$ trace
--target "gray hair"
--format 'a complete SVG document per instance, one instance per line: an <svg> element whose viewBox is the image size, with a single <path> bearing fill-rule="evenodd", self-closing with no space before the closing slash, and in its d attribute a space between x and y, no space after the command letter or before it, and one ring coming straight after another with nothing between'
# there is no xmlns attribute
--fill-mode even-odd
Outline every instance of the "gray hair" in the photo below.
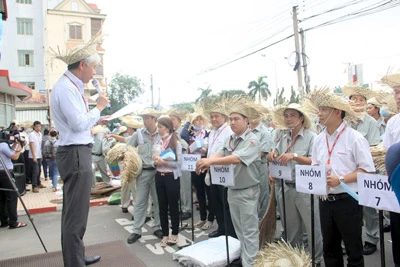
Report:
<svg viewBox="0 0 400 267"><path fill-rule="evenodd" d="M101 63L101 59L99 55L96 53L84 59L84 64L88 66L93 63L95 63L95 65L97 65Z"/></svg>

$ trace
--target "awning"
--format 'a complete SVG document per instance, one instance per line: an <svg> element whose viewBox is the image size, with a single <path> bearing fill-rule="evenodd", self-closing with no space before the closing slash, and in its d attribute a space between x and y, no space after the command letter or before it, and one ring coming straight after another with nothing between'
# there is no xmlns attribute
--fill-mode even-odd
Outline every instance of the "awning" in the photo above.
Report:
<svg viewBox="0 0 400 267"><path fill-rule="evenodd" d="M17 110L16 113L16 120L19 122L30 121L35 122L33 121L37 121L41 122L42 125L49 125L48 114L48 110L46 109L30 109L28 110Z"/></svg>
<svg viewBox="0 0 400 267"><path fill-rule="evenodd" d="M0 70L0 91L1 93L5 93L16 96L22 100L26 100L32 96L32 90L28 87L24 85L9 80L9 74L8 70Z"/></svg>

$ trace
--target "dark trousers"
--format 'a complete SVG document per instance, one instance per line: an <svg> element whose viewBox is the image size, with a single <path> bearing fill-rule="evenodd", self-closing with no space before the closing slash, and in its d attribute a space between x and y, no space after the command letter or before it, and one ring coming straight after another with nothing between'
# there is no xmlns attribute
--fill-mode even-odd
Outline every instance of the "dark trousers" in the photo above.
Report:
<svg viewBox="0 0 400 267"><path fill-rule="evenodd" d="M45 179L46 178L50 177L48 175L48 167L47 160L43 158L42 161L42 166Z"/></svg>
<svg viewBox="0 0 400 267"><path fill-rule="evenodd" d="M37 162L35 163L32 158L29 158L30 166L31 164L32 184L32 188L34 188L40 186L41 182L40 180L41 166L41 159L37 159Z"/></svg>
<svg viewBox="0 0 400 267"><path fill-rule="evenodd" d="M32 179L31 168L31 164L29 158L29 150L25 150L23 154L25 166L26 181L27 183L31 183Z"/></svg>
<svg viewBox="0 0 400 267"><path fill-rule="evenodd" d="M342 239L348 256L347 260L348 262L347 266L364 266L362 236L362 221L363 215L362 210L362 206L358 205L358 202L348 195L347 196L349 197L333 201L324 201L320 200L319 204L320 212L321 229L323 240L323 253L325 265L327 267L340 267L344 266L341 243Z"/></svg>
<svg viewBox="0 0 400 267"><path fill-rule="evenodd" d="M393 259L396 266L400 266L400 232L400 213L398 213L390 212L391 233L392 243L392 249Z"/></svg>
<svg viewBox="0 0 400 267"><path fill-rule="evenodd" d="M4 171L0 171L0 214L0 219L1 225L7 225L5 224L14 225L17 223L17 202L18 196L14 189L14 188L9 179ZM2 189L10 189L13 191L5 191L1 190ZM13 175L12 171L11 173L13 179Z"/></svg>
<svg viewBox="0 0 400 267"><path fill-rule="evenodd" d="M196 191L196 193L197 199L199 203L200 213L200 219L203 221L207 219L208 221L213 222L215 217L213 210L211 208L211 194L210 187L205 184L204 180L206 173L201 173L197 176L196 172L191 172L191 176L192 182ZM207 209L208 211L208 217L207 214ZM208 201L208 206L207 203L207 199Z"/></svg>
<svg viewBox="0 0 400 267"><path fill-rule="evenodd" d="M227 235L237 238L236 233L233 226L228 203L227 198L227 190L224 186L218 185L210 185L211 193L211 202L212 208L216 217L218 225L218 232L222 234L228 233ZM225 217L223 210L225 204ZM225 229L225 222L226 220L227 229ZM225 190L225 195L224 193Z"/></svg>
<svg viewBox="0 0 400 267"><path fill-rule="evenodd" d="M83 239L86 230L90 200L90 194L92 183L92 164L91 147L82 145L83 146L60 146L57 151L57 164L61 178L63 181L63 205L61 223L61 238L63 257L65 267L85 267L85 251Z"/></svg>
<svg viewBox="0 0 400 267"><path fill-rule="evenodd" d="M169 236L168 217L168 210L171 218L172 235L178 235L179 231L179 206L180 186L180 182L179 178L174 180L174 174L165 175L161 175L158 171L155 176L156 188L157 195L159 206L159 211L161 228L164 236Z"/></svg>

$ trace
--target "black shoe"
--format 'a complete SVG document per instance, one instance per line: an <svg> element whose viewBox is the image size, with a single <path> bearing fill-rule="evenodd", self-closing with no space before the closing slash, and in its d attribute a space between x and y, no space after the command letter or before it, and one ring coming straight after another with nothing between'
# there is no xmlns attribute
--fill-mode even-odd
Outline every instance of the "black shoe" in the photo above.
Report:
<svg viewBox="0 0 400 267"><path fill-rule="evenodd" d="M85 257L85 263L86 265L90 265L98 262L99 260L100 262L101 256L94 256L92 257Z"/></svg>
<svg viewBox="0 0 400 267"><path fill-rule="evenodd" d="M163 237L163 234L161 229L159 229L155 231L154 230L153 235L154 235L160 239L164 238Z"/></svg>
<svg viewBox="0 0 400 267"><path fill-rule="evenodd" d="M134 243L139 239L141 238L141 235L134 233L132 234L131 235L127 240L127 243L130 244Z"/></svg>
<svg viewBox="0 0 400 267"><path fill-rule="evenodd" d="M122 207L122 212L124 213L128 213L128 208L126 208Z"/></svg>
<svg viewBox="0 0 400 267"><path fill-rule="evenodd" d="M181 216L182 218L182 220L186 220L192 217L192 214L189 212L183 212Z"/></svg>
<svg viewBox="0 0 400 267"><path fill-rule="evenodd" d="M363 251L363 255L370 255L374 253L377 249L377 246L371 243L367 242L364 243Z"/></svg>
<svg viewBox="0 0 400 267"><path fill-rule="evenodd" d="M209 234L208 236L211 238L218 237L224 235L224 233L218 230L216 230L210 233Z"/></svg>
<svg viewBox="0 0 400 267"><path fill-rule="evenodd" d="M391 230L391 225L389 224L384 224L383 229L384 232L390 232Z"/></svg>
<svg viewBox="0 0 400 267"><path fill-rule="evenodd" d="M0 228L4 228L9 226L8 222L1 222Z"/></svg>
<svg viewBox="0 0 400 267"><path fill-rule="evenodd" d="M230 266L235 267L240 267L244 266L242 264L241 258L239 258L234 260L233 260L230 265Z"/></svg>

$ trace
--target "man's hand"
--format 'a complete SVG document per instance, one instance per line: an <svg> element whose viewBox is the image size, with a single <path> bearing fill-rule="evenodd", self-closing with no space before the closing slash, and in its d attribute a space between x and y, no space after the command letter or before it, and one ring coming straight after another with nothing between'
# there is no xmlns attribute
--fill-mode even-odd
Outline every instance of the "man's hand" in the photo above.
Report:
<svg viewBox="0 0 400 267"><path fill-rule="evenodd" d="M111 121L107 120L105 120L111 116L101 116L97 123L99 125L106 125Z"/></svg>
<svg viewBox="0 0 400 267"><path fill-rule="evenodd" d="M37 158L35 157L33 157L33 162L36 163L37 163Z"/></svg>
<svg viewBox="0 0 400 267"><path fill-rule="evenodd" d="M339 177L335 175L328 175L327 178L327 184L329 188L335 187L339 185L340 183Z"/></svg>
<svg viewBox="0 0 400 267"><path fill-rule="evenodd" d="M274 186L275 183L277 179L273 177L268 177L268 183L270 186Z"/></svg>
<svg viewBox="0 0 400 267"><path fill-rule="evenodd" d="M268 153L268 161L270 162L274 162L277 157L278 157L278 153L274 151L270 151L272 152Z"/></svg>
<svg viewBox="0 0 400 267"><path fill-rule="evenodd" d="M101 111L108 105L110 101L105 92L102 92L97 100L97 104L96 107Z"/></svg>
<svg viewBox="0 0 400 267"><path fill-rule="evenodd" d="M277 160L281 165L285 165L289 162L294 159L294 153L285 153L287 154L280 155L277 159Z"/></svg>
<svg viewBox="0 0 400 267"><path fill-rule="evenodd" d="M207 158L204 158L197 161L196 166L196 174L204 173L208 168L211 164L210 165L211 161L211 160Z"/></svg>
<svg viewBox="0 0 400 267"><path fill-rule="evenodd" d="M162 157L156 155L155 157L154 155L154 165L158 166L167 165L167 162L161 158Z"/></svg>

